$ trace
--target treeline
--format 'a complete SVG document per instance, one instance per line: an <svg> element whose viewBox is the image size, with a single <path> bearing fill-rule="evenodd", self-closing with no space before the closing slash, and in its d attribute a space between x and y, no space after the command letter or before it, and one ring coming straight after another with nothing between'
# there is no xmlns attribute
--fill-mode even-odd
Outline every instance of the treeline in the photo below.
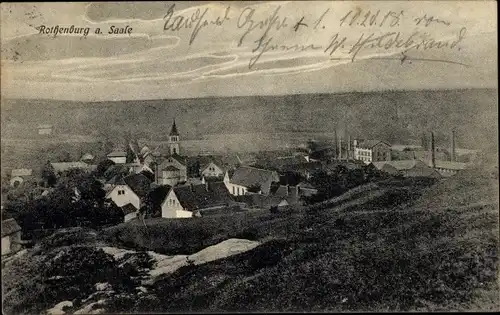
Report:
<svg viewBox="0 0 500 315"><path fill-rule="evenodd" d="M47 171L44 175L44 179L49 181L43 189L43 193L33 196L33 189L42 189L42 188L25 185L11 192L3 210L13 216L22 228L23 238L28 239L34 237L43 236L56 229L70 227L82 226L96 228L102 226L123 222L123 211L112 202L105 200L106 194L103 188L103 184L95 178L96 173L87 173L80 170L74 169L62 173L56 176ZM13 198L14 193L18 198Z"/></svg>

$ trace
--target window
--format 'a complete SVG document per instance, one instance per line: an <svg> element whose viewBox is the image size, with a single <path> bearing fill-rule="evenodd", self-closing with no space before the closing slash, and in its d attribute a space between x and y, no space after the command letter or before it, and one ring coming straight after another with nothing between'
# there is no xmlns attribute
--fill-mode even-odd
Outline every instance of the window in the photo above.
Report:
<svg viewBox="0 0 500 315"><path fill-rule="evenodd" d="M125 190L118 190L118 195L124 195L125 194Z"/></svg>
<svg viewBox="0 0 500 315"><path fill-rule="evenodd" d="M235 188L233 185L232 190L233 195L235 195Z"/></svg>

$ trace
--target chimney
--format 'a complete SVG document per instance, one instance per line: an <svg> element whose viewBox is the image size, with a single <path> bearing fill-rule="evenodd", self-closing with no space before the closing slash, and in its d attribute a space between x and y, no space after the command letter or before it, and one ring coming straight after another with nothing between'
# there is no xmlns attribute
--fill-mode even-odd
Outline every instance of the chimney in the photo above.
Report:
<svg viewBox="0 0 500 315"><path fill-rule="evenodd" d="M455 131L453 128L452 132L451 143L451 153L450 151L451 157L451 161L456 161L456 156L455 139Z"/></svg>
<svg viewBox="0 0 500 315"><path fill-rule="evenodd" d="M435 145L434 134L435 133L431 132L431 162L432 168L435 168Z"/></svg>

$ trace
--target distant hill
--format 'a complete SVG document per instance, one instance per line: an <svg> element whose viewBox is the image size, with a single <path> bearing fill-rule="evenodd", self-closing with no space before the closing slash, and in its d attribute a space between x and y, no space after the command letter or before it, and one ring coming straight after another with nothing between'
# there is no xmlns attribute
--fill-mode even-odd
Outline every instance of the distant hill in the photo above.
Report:
<svg viewBox="0 0 500 315"><path fill-rule="evenodd" d="M336 127L339 131L347 128L353 137L378 138L393 142L404 143L412 139L418 143L423 131L435 130L438 144L448 144L452 126L457 128L457 147L478 148L496 145L498 133L497 89L468 89L464 90L414 91L395 91L335 94L311 94L275 96L214 97L208 98L135 101L81 102L50 100L1 100L1 124L2 138L28 138L35 134L37 125L43 123L54 124L57 133L67 134L116 136L125 131L130 131L138 136L160 140L168 134L174 116L183 138L200 138L206 134L263 133L271 134L296 132L321 133L332 133Z"/></svg>

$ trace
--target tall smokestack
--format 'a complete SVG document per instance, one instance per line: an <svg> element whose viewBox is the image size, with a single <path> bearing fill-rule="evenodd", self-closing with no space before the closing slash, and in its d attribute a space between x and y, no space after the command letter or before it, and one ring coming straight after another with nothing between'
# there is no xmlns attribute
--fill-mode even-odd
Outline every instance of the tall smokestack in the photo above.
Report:
<svg viewBox="0 0 500 315"><path fill-rule="evenodd" d="M451 161L455 161L456 160L456 156L455 139L455 131L456 130L452 129L451 146Z"/></svg>
<svg viewBox="0 0 500 315"><path fill-rule="evenodd" d="M340 134L339 139L339 160L342 160L342 137Z"/></svg>
<svg viewBox="0 0 500 315"><path fill-rule="evenodd" d="M347 161L349 161L351 152L351 137L349 133L348 137L348 141L347 146L348 146L347 151Z"/></svg>
<svg viewBox="0 0 500 315"><path fill-rule="evenodd" d="M435 133L431 132L431 162L432 168L435 168L435 145L434 134Z"/></svg>

